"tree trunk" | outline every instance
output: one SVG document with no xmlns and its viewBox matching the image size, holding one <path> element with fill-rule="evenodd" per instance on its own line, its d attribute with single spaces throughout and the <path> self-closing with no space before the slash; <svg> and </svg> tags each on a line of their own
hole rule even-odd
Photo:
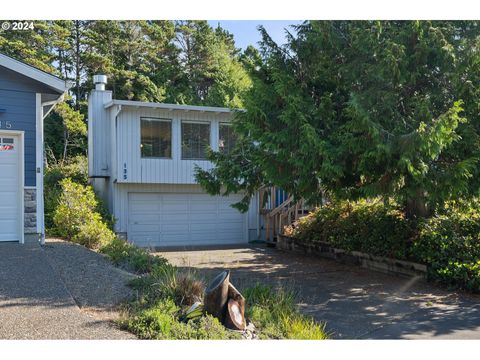
<svg viewBox="0 0 480 360">
<path fill-rule="evenodd" d="M 407 218 L 411 219 L 426 218 L 429 214 L 429 210 L 427 206 L 424 191 L 419 189 L 414 192 L 414 196 L 406 200 L 406 206 L 405 211 Z"/>
<path fill-rule="evenodd" d="M 230 271 L 224 271 L 215 278 L 205 292 L 204 305 L 205 311 L 209 314 L 217 318 L 222 323 L 224 323 L 228 298 Z"/>
</svg>

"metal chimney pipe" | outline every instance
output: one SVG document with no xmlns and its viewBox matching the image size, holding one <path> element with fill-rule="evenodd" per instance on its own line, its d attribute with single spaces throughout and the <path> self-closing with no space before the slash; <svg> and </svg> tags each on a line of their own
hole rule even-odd
<svg viewBox="0 0 480 360">
<path fill-rule="evenodd" d="M 98 74 L 93 76 L 93 80 L 95 84 L 95 89 L 101 91 L 105 91 L 105 87 L 107 83 L 107 76 Z"/>
</svg>

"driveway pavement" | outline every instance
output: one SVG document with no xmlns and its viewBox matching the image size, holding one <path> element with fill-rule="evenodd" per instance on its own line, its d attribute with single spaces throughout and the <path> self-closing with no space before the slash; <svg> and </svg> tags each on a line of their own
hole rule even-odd
<svg viewBox="0 0 480 360">
<path fill-rule="evenodd" d="M 348 265 L 343 265 L 331 260 L 299 255 L 262 247 L 247 247 L 243 248 L 214 250 L 163 251 L 158 253 L 177 266 L 194 269 L 210 278 L 223 269 L 231 269 L 231 281 L 240 288 L 260 282 L 293 289 L 298 293 L 298 304 L 302 312 L 327 323 L 327 330 L 331 332 L 333 338 L 348 339 L 480 339 L 480 297 L 442 290 L 420 279 L 404 278 L 387 275 Z"/>
<path fill-rule="evenodd" d="M 116 328 L 111 321 L 101 319 L 80 309 L 59 274 L 51 265 L 51 260 L 44 249 L 37 245 L 22 245 L 15 243 L 0 243 L 0 339 L 131 339 L 132 335 Z M 63 262 L 71 262 L 67 256 Z"/>
</svg>

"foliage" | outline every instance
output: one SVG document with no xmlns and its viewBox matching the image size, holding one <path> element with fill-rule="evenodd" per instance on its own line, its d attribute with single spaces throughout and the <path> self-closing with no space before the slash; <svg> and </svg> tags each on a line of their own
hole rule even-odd
<svg viewBox="0 0 480 360">
<path fill-rule="evenodd" d="M 261 338 L 288 339 L 319 340 L 328 338 L 323 326 L 315 322 L 314 320 L 299 314 L 295 304 L 295 297 L 294 293 L 290 291 L 282 290 L 275 292 L 272 287 L 258 284 L 253 287 L 244 290 L 244 295 L 246 299 L 246 317 L 250 319 L 259 329 Z"/>
<path fill-rule="evenodd" d="M 153 256 L 146 250 L 140 248 L 121 239 L 117 238 L 100 249 L 100 251 L 109 257 L 112 262 L 116 265 L 139 274 L 150 273 L 155 268 L 166 264 L 166 260 L 164 258 L 157 256 Z"/>
<path fill-rule="evenodd" d="M 172 300 L 167 298 L 158 301 L 154 306 L 139 310 L 136 314 L 129 318 L 122 321 L 121 325 L 138 336 L 143 339 L 168 339 L 183 340 L 190 339 L 217 340 L 239 338 L 239 335 L 228 331 L 217 319 L 207 315 L 195 320 L 191 320 L 187 324 L 178 320 L 181 310 Z"/>
<path fill-rule="evenodd" d="M 55 211 L 53 220 L 61 236 L 65 237 L 66 239 L 71 240 L 80 230 L 80 226 L 91 221 L 94 221 L 94 213 L 97 204 L 93 190 L 89 187 L 74 183 L 71 179 L 67 178 L 60 182 L 62 192 L 59 199 L 59 203 Z"/>
<path fill-rule="evenodd" d="M 478 162 L 480 151 L 478 112 L 479 78 L 478 21 L 310 21 L 294 28 L 296 34 L 288 34 L 288 43 L 282 47 L 274 43 L 262 27 L 261 57 L 252 53 L 243 60 L 251 74 L 253 85 L 244 100 L 246 112 L 238 112 L 235 129 L 239 142 L 228 156 L 213 154 L 209 158 L 217 165 L 210 170 L 197 169 L 197 179 L 206 190 L 213 194 L 245 191 L 247 195 L 238 207 L 246 209 L 249 197 L 262 185 L 276 185 L 298 198 L 302 197 L 313 204 L 320 204 L 325 192 L 331 197 L 352 200 L 381 196 L 395 198 L 409 218 L 427 217 L 449 199 L 466 198 L 477 193 L 480 183 Z"/>
<path fill-rule="evenodd" d="M 303 241 L 313 243 L 319 241 L 328 243 L 336 247 L 349 251 L 359 251 L 375 255 L 401 259 L 412 258 L 409 244 L 415 233 L 414 224 L 406 218 L 396 205 L 387 205 L 378 199 L 374 200 L 344 201 L 332 202 L 318 208 L 313 212 L 299 220 L 295 227 L 290 230 L 291 235 Z"/>
<path fill-rule="evenodd" d="M 61 191 L 53 218 L 55 228 L 59 235 L 64 237 L 69 240 L 79 243 L 90 248 L 98 248 L 107 244 L 115 239 L 115 236 L 106 223 L 102 221 L 102 216 L 95 210 L 99 207 L 92 188 L 84 185 L 73 182 L 70 178 L 66 178 L 60 181 Z"/>
<path fill-rule="evenodd" d="M 418 237 L 414 243 L 413 251 L 419 260 L 429 264 L 429 277 L 453 287 L 458 287 L 480 293 L 480 199 L 475 199 L 468 202 L 451 201 L 446 204 L 445 208 L 438 212 L 432 217 L 420 223 Z"/>
<path fill-rule="evenodd" d="M 407 219 L 395 204 L 386 204 L 378 200 L 340 201 L 329 203 L 302 218 L 293 226 L 288 227 L 286 233 L 306 243 L 326 242 L 336 247 L 349 251 L 359 251 L 375 255 L 410 260 L 426 264 L 429 278 L 453 288 L 460 288 L 475 292 L 480 292 L 480 199 L 474 198 L 468 201 L 460 200 L 447 202 L 429 218 L 414 222 Z"/>
<path fill-rule="evenodd" d="M 101 217 L 98 213 L 94 213 L 89 221 L 80 225 L 79 228 L 78 233 L 73 236 L 72 241 L 79 244 L 91 249 L 98 249 L 110 243 L 115 240 L 115 235 L 101 219 Z"/>
<path fill-rule="evenodd" d="M 45 168 L 44 180 L 45 214 L 45 224 L 48 235 L 58 235 L 55 229 L 53 218 L 55 210 L 58 204 L 61 191 L 60 181 L 66 178 L 70 178 L 75 182 L 83 185 L 87 185 L 88 176 L 87 161 L 86 157 L 80 156 L 71 158 L 65 162 L 59 162 L 49 163 Z"/>
</svg>

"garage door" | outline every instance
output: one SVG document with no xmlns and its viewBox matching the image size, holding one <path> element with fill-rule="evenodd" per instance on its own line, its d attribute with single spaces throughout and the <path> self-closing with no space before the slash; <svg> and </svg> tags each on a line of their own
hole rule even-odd
<svg viewBox="0 0 480 360">
<path fill-rule="evenodd" d="M 141 246 L 181 246 L 227 244 L 237 244 L 246 242 L 245 232 L 246 228 L 246 216 L 230 206 L 230 204 L 240 201 L 240 196 L 223 197 L 219 196 L 213 197 L 207 194 L 163 193 L 129 193 L 129 216 L 128 239 Z"/>
<path fill-rule="evenodd" d="M 18 137 L 4 135 L 0 133 L 0 241 L 20 241 L 20 223 L 19 184 L 19 162 Z"/>
</svg>

